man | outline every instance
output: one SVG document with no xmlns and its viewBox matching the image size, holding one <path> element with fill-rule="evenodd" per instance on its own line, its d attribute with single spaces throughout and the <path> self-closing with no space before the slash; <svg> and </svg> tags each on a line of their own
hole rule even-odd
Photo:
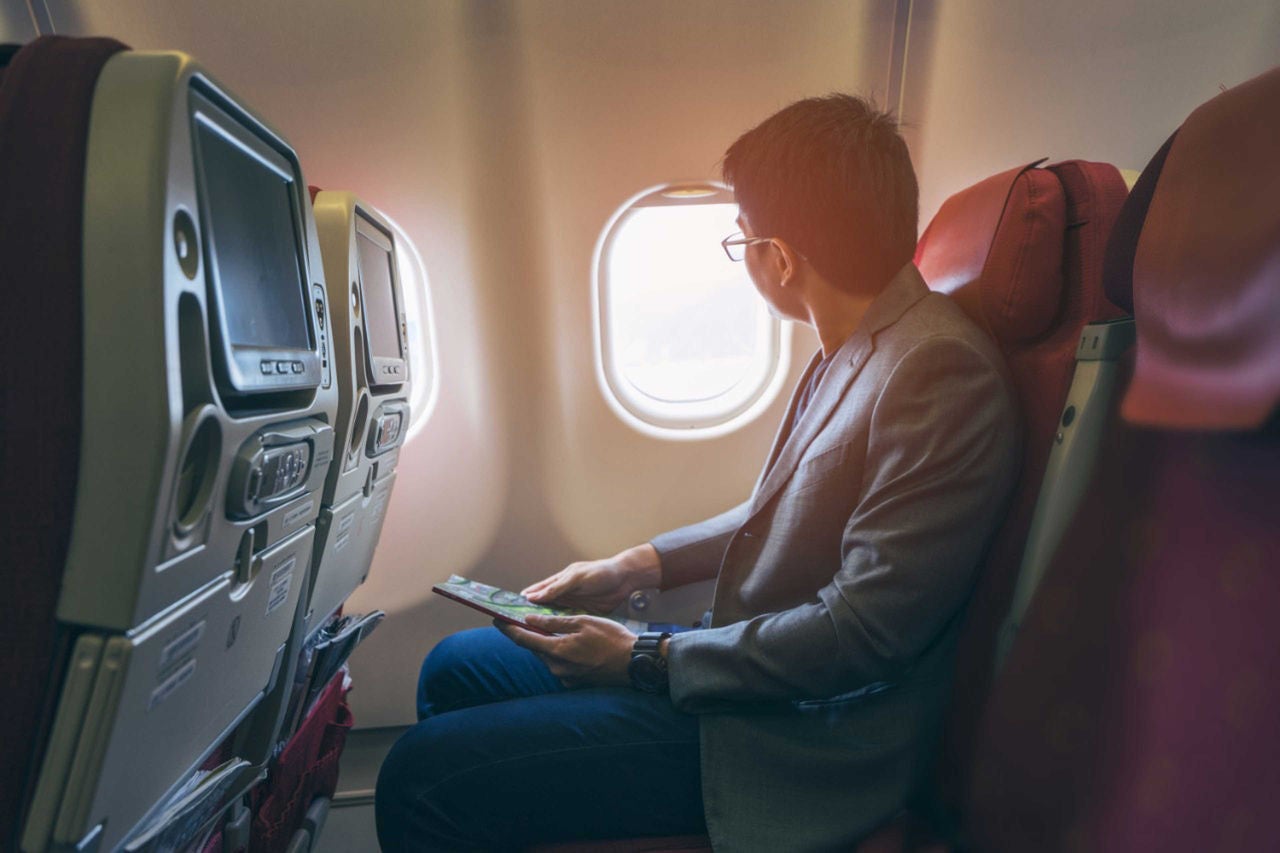
<svg viewBox="0 0 1280 853">
<path fill-rule="evenodd" d="M 424 663 L 419 693 L 420 723 L 391 750 L 378 784 L 378 829 L 385 850 L 499 848 L 545 839 L 708 832 L 720 850 L 843 850 L 902 807 L 921 779 L 944 702 L 960 618 L 980 555 L 1012 485 L 1018 441 L 1015 411 L 997 349 L 945 296 L 930 293 L 913 265 L 918 193 L 907 150 L 891 119 L 855 97 L 835 95 L 792 104 L 740 138 L 726 153 L 723 170 L 739 201 L 741 233 L 724 241 L 775 314 L 813 326 L 822 344 L 799 383 L 751 499 L 718 517 L 668 533 L 607 559 L 575 564 L 525 590 L 533 600 L 608 612 L 636 589 L 718 578 L 709 626 L 697 631 L 633 635 L 612 620 L 589 616 L 537 620 L 551 637 L 510 626 L 464 633 L 442 642 Z"/>
</svg>

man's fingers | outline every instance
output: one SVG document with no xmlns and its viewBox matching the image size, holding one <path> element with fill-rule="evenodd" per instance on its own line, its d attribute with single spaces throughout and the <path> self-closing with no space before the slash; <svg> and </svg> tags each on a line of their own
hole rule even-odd
<svg viewBox="0 0 1280 853">
<path fill-rule="evenodd" d="M 536 614 L 530 614 L 524 618 L 528 624 L 534 627 L 557 634 L 568 634 L 577 633 L 582 630 L 582 617 L 572 616 L 551 616 Z"/>
<path fill-rule="evenodd" d="M 535 601 L 542 601 L 553 600 L 561 594 L 570 585 L 562 572 L 531 585 L 521 592 L 525 597 Z"/>
<path fill-rule="evenodd" d="M 495 619 L 493 624 L 505 635 L 518 645 L 540 654 L 554 654 L 557 638 L 544 635 L 515 624 Z"/>
<path fill-rule="evenodd" d="M 554 600 L 559 594 L 563 588 L 563 584 L 556 582 L 550 582 L 537 588 L 532 588 L 523 594 L 532 601 L 538 602 Z"/>
<path fill-rule="evenodd" d="M 521 591 L 521 595 L 528 597 L 541 593 L 551 583 L 555 576 L 551 578 L 546 578 L 530 585 Z"/>
</svg>

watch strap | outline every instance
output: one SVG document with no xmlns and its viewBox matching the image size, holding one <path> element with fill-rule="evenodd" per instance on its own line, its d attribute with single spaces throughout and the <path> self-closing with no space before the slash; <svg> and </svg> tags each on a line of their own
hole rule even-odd
<svg viewBox="0 0 1280 853">
<path fill-rule="evenodd" d="M 661 654 L 661 643 L 673 634 L 670 632 L 646 632 L 639 634 L 633 646 L 628 672 L 633 687 L 643 692 L 655 694 L 668 692 L 668 675 L 667 662 Z"/>
</svg>

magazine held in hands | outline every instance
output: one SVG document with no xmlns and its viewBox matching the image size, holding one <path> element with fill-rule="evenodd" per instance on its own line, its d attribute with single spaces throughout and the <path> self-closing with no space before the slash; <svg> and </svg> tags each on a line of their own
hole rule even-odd
<svg viewBox="0 0 1280 853">
<path fill-rule="evenodd" d="M 485 613 L 498 619 L 544 635 L 549 635 L 553 633 L 529 624 L 525 618 L 530 615 L 558 616 L 593 615 L 587 611 L 536 604 L 518 593 L 473 581 L 457 575 L 452 575 L 447 582 L 434 585 L 432 591 L 445 597 Z M 646 623 L 624 619 L 615 619 L 634 633 L 646 631 Z"/>
</svg>

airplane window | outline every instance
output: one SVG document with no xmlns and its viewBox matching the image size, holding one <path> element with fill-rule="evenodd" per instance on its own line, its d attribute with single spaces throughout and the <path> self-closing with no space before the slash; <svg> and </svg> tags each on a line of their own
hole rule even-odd
<svg viewBox="0 0 1280 853">
<path fill-rule="evenodd" d="M 728 260 L 718 243 L 737 229 L 734 195 L 719 183 L 671 184 L 641 193 L 614 214 L 596 246 L 595 275 L 596 370 L 608 404 L 632 427 L 661 438 L 708 438 L 730 432 L 754 418 L 776 397 L 786 371 L 791 331 L 773 317 L 755 292 L 743 266 Z"/>
<path fill-rule="evenodd" d="M 397 262 L 405 304 L 409 349 L 411 386 L 410 397 L 411 420 L 404 442 L 410 442 L 426 423 L 434 407 L 438 394 L 436 345 L 429 282 L 421 256 L 416 246 L 400 226 L 383 212 L 378 211 L 393 229 L 397 248 Z"/>
<path fill-rule="evenodd" d="M 790 330 L 771 315 L 749 281 L 744 265 L 728 260 L 719 242 L 736 230 L 737 207 L 729 190 L 719 184 L 685 184 L 660 187 L 636 196 L 616 213 L 600 238 L 595 268 L 597 367 L 606 399 L 624 420 L 644 433 L 669 438 L 704 438 L 729 432 L 754 418 L 775 397 L 785 372 Z"/>
</svg>

